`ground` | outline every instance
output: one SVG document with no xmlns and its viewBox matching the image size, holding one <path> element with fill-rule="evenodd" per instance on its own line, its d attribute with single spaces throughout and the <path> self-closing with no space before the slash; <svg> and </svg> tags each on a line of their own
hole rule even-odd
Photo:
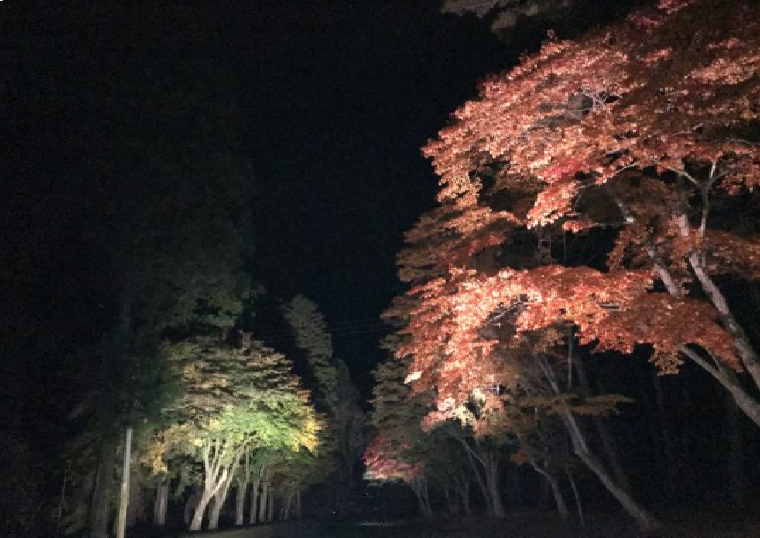
<svg viewBox="0 0 760 538">
<path fill-rule="evenodd" d="M 400 526 L 365 525 L 336 527 L 328 530 L 327 536 L 337 538 L 527 538 L 640 538 L 641 534 L 624 514 L 613 516 L 588 516 L 585 528 L 581 529 L 577 524 L 569 525 L 545 514 L 533 513 L 517 513 L 498 521 L 472 518 L 446 521 L 429 524 L 418 523 Z M 708 518 L 680 514 L 664 519 L 665 529 L 656 536 L 664 538 L 760 538 L 760 522 L 734 522 L 717 516 Z"/>
<path fill-rule="evenodd" d="M 575 518 L 571 523 L 562 522 L 553 514 L 526 511 L 509 513 L 504 519 L 496 520 L 479 517 L 443 519 L 432 522 L 376 522 L 324 524 L 306 521 L 260 526 L 244 529 L 187 535 L 193 538 L 643 538 L 629 518 L 623 513 L 586 515 L 586 525 L 581 529 Z M 655 538 L 760 538 L 760 510 L 739 511 L 723 506 L 703 506 L 680 511 L 673 511 L 660 517 L 665 527 Z"/>
</svg>

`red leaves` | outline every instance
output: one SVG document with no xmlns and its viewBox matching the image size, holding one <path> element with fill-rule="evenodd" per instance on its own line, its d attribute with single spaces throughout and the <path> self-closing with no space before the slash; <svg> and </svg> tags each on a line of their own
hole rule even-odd
<svg viewBox="0 0 760 538">
<path fill-rule="evenodd" d="M 573 324 L 582 343 L 629 354 L 638 344 L 652 345 L 657 363 L 673 370 L 682 345 L 695 344 L 738 369 L 735 340 L 711 303 L 688 297 L 695 275 L 694 259 L 705 259 L 708 270 L 755 278 L 760 276 L 760 240 L 714 229 L 712 194 L 740 195 L 760 184 L 760 145 L 752 133 L 760 114 L 760 7 L 712 0 L 661 0 L 658 6 L 573 42 L 552 40 L 518 66 L 483 83 L 478 97 L 456 110 L 452 123 L 422 149 L 440 177 L 439 208 L 425 216 L 407 236 L 409 246 L 400 257 L 401 277 L 414 286 L 393 314 L 404 322 L 396 355 L 413 358 L 411 385 L 419 391 L 436 390 L 438 402 L 451 405 L 430 415 L 430 422 L 452 416 L 473 393 L 489 386 L 509 386 L 525 375 L 519 355 L 532 353 L 529 340 Z M 559 237 L 559 230 L 574 233 L 595 227 L 613 229 L 618 237 L 608 253 L 608 270 L 545 264 L 556 254 L 549 249 L 543 257 L 527 254 L 525 235 L 541 248 L 538 238 Z M 673 296 L 652 291 L 656 274 Z M 540 344 L 550 350 L 551 338 Z"/>
<path fill-rule="evenodd" d="M 365 476 L 371 480 L 386 481 L 400 480 L 408 483 L 415 477 L 421 475 L 423 467 L 422 463 L 408 463 L 404 458 L 404 454 L 408 447 L 404 447 L 393 442 L 381 432 L 378 432 L 366 448 L 363 456 L 365 467 Z"/>
</svg>

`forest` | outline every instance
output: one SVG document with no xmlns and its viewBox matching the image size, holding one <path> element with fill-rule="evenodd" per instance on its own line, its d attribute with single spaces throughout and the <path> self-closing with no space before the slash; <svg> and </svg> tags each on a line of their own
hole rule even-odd
<svg viewBox="0 0 760 538">
<path fill-rule="evenodd" d="M 350 24 L 370 13 L 384 33 L 392 20 L 420 23 L 409 65 L 431 73 L 419 85 L 453 86 L 421 108 L 412 134 L 406 96 L 386 110 L 392 129 L 370 131 L 358 156 L 373 165 L 323 180 L 315 164 L 294 173 L 293 162 L 348 153 L 350 134 L 327 131 L 357 122 L 363 111 L 332 88 L 324 117 L 311 118 L 313 76 L 278 61 L 240 60 L 249 30 L 218 26 L 211 7 L 145 11 L 117 8 L 119 23 L 102 22 L 102 7 L 49 12 L 58 25 L 43 39 L 47 19 L 12 14 L 19 43 L 15 89 L 3 88 L 14 149 L 0 220 L 2 232 L 0 397 L 5 417 L 0 430 L 0 536 L 167 537 L 228 529 L 286 528 L 295 521 L 309 521 L 292 536 L 351 536 L 745 537 L 760 535 L 757 494 L 760 470 L 760 7 L 752 1 L 670 0 L 611 3 L 591 0 L 447 1 L 384 11 L 355 6 Z M 426 43 L 446 27 L 453 43 L 476 33 L 496 60 L 455 68 L 428 55 Z M 277 7 L 296 28 L 292 42 L 338 39 L 337 3 L 306 9 Z M 381 258 L 389 266 L 364 280 L 357 276 Z M 314 121 L 329 133 L 315 143 L 306 128 Z M 429 171 L 402 162 L 407 148 Z M 290 89 L 289 76 L 304 81 L 304 89 Z M 308 146 L 280 147 L 303 136 Z M 349 104 L 357 109 L 329 122 Z M 342 59 L 325 44 L 324 57 Z M 398 138 L 403 149 L 382 149 Z"/>
</svg>

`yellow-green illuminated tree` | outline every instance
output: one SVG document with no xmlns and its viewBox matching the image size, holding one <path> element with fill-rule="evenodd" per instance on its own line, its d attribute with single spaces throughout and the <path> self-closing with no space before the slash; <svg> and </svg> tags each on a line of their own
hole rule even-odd
<svg viewBox="0 0 760 538">
<path fill-rule="evenodd" d="M 175 345 L 172 354 L 184 384 L 184 394 L 167 412 L 176 417 L 176 423 L 167 430 L 166 435 L 174 449 L 189 455 L 203 466 L 203 489 L 192 519 L 191 530 L 199 530 L 207 507 L 211 499 L 215 500 L 209 519 L 209 528 L 216 528 L 220 511 L 245 452 L 258 450 L 281 451 L 316 450 L 321 424 L 315 411 L 309 402 L 309 396 L 291 371 L 291 363 L 281 355 L 242 334 L 241 341 L 233 344 L 212 338 L 197 338 Z"/>
</svg>

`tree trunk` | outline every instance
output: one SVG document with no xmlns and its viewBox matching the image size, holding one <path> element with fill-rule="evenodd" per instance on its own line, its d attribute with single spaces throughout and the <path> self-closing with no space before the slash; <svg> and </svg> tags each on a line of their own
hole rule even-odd
<svg viewBox="0 0 760 538">
<path fill-rule="evenodd" d="M 91 538 L 108 538 L 108 526 L 110 514 L 110 502 L 113 484 L 113 475 L 115 459 L 116 445 L 113 441 L 107 440 L 103 440 L 101 446 L 101 452 L 97 476 L 96 485 L 93 497 L 93 508 L 91 513 L 90 534 Z"/>
<path fill-rule="evenodd" d="M 486 463 L 485 469 L 486 473 L 486 482 L 493 509 L 493 516 L 497 518 L 501 518 L 505 516 L 499 488 L 498 457 L 492 453 L 487 453 L 483 456 Z"/>
<path fill-rule="evenodd" d="M 299 483 L 298 488 L 298 489 L 296 493 L 296 498 L 295 515 L 296 519 L 301 519 L 302 517 L 302 513 L 301 492 L 300 485 Z"/>
<path fill-rule="evenodd" d="M 218 525 L 220 514 L 224 505 L 224 500 L 217 495 L 213 497 L 213 502 L 209 509 L 209 523 L 207 529 L 211 531 L 218 529 Z"/>
<path fill-rule="evenodd" d="M 562 416 L 563 423 L 570 436 L 574 452 L 597 477 L 605 487 L 616 499 L 626 511 L 636 522 L 640 529 L 645 533 L 649 533 L 661 527 L 660 523 L 642 507 L 638 505 L 628 493 L 615 482 L 599 460 L 590 452 L 585 438 L 571 411 L 565 406 Z M 539 365 L 543 371 L 555 394 L 560 395 L 560 388 L 552 368 L 545 356 L 536 356 Z"/>
<path fill-rule="evenodd" d="M 453 438 L 459 442 L 464 448 L 474 476 L 479 487 L 484 500 L 486 503 L 488 508 L 489 514 L 493 515 L 494 511 L 488 488 L 485 481 L 481 475 L 481 471 L 478 465 L 479 462 L 483 468 L 485 465 L 482 456 L 475 454 L 474 450 L 469 445 L 466 440 L 458 436 L 454 435 Z"/>
<path fill-rule="evenodd" d="M 620 461 L 616 444 L 614 439 L 603 420 L 598 416 L 592 416 L 592 421 L 601 441 L 602 448 L 612 471 L 616 483 L 626 491 L 630 493 L 631 489 L 629 480 Z M 581 388 L 585 395 L 590 396 L 592 393 L 589 381 L 582 360 L 574 360 L 573 363 L 576 369 Z M 603 387 L 600 387 L 600 391 L 603 391 Z"/>
<path fill-rule="evenodd" d="M 204 489 L 195 508 L 194 514 L 191 521 L 190 527 L 189 531 L 201 531 L 203 519 L 207 507 L 213 496 L 213 494 L 210 487 L 204 487 Z"/>
<path fill-rule="evenodd" d="M 118 514 L 118 523 L 115 534 L 117 538 L 124 538 L 126 529 L 127 511 L 129 500 L 130 491 L 129 487 L 130 477 L 131 450 L 132 440 L 132 428 L 128 427 L 126 431 L 126 435 L 124 447 L 124 454 L 121 485 L 120 496 L 120 502 Z"/>
<path fill-rule="evenodd" d="M 261 486 L 261 492 L 259 512 L 259 522 L 264 523 L 268 523 L 267 513 L 269 498 L 269 476 L 270 472 L 267 469 L 266 475 L 263 480 Z"/>
<path fill-rule="evenodd" d="M 232 467 L 228 472 L 226 477 L 221 482 L 214 496 L 214 504 L 210 512 L 208 530 L 216 530 L 218 527 L 219 517 L 227 498 L 233 480 L 237 465 L 233 463 Z"/>
<path fill-rule="evenodd" d="M 464 472 L 460 471 L 459 475 L 454 477 L 456 491 L 460 498 L 462 507 L 463 508 L 465 515 L 471 515 L 470 502 L 470 481 Z"/>
<path fill-rule="evenodd" d="M 260 476 L 252 482 L 251 489 L 250 499 L 249 516 L 249 524 L 253 525 L 257 523 L 258 507 L 259 492 L 260 482 Z"/>
<path fill-rule="evenodd" d="M 244 515 L 245 499 L 247 487 L 247 483 L 243 481 L 238 481 L 236 489 L 235 504 L 236 509 L 235 526 L 242 526 L 244 523 Z"/>
<path fill-rule="evenodd" d="M 545 478 L 550 487 L 552 493 L 554 497 L 556 506 L 561 518 L 565 521 L 568 517 L 568 510 L 556 478 L 547 470 L 540 467 L 537 462 L 531 458 L 531 466 L 540 474 Z"/>
<path fill-rule="evenodd" d="M 133 479 L 135 477 L 130 477 L 129 498 L 129 503 L 127 513 L 126 528 L 129 529 L 133 528 L 137 522 L 141 522 L 145 520 L 145 504 L 143 490 L 138 481 Z"/>
<path fill-rule="evenodd" d="M 291 515 L 291 511 L 294 495 L 294 490 L 290 489 L 285 497 L 283 504 L 282 511 L 282 520 L 286 521 L 290 520 Z"/>
<path fill-rule="evenodd" d="M 169 487 L 168 481 L 162 476 L 157 479 L 156 496 L 154 507 L 154 525 L 159 526 L 164 526 L 166 523 L 166 514 L 168 505 Z"/>
<path fill-rule="evenodd" d="M 702 253 L 693 250 L 688 257 L 688 261 L 703 291 L 711 303 L 720 312 L 723 327 L 732 335 L 743 366 L 750 375 L 756 387 L 760 389 L 760 359 L 751 344 L 749 337 L 735 318 L 723 294 L 712 279 L 702 257 Z M 735 376 L 725 375 L 725 366 L 715 360 L 711 362 L 704 359 L 685 344 L 680 347 L 681 353 L 701 367 L 730 392 L 738 407 L 760 428 L 760 403 L 754 398 L 736 381 Z M 655 245 L 648 241 L 643 246 L 654 263 L 655 268 L 669 294 L 681 299 L 683 295 L 680 287 L 658 254 Z M 631 222 L 636 219 L 621 198 L 614 193 L 607 182 L 607 190 L 625 218 Z M 689 222 L 688 216 L 684 212 L 676 219 L 682 238 L 691 238 L 693 230 Z M 683 180 L 681 173 L 678 180 Z"/>
<path fill-rule="evenodd" d="M 633 500 L 622 488 L 617 485 L 603 467 L 600 461 L 589 452 L 580 447 L 575 447 L 574 452 L 597 477 L 605 487 L 616 499 L 626 511 L 636 522 L 640 530 L 648 534 L 661 526 L 655 518 Z"/>
<path fill-rule="evenodd" d="M 456 515 L 458 512 L 458 507 L 456 503 L 456 493 L 451 491 L 449 487 L 444 487 L 444 495 L 446 500 L 446 504 L 450 515 Z"/>
<path fill-rule="evenodd" d="M 581 501 L 576 484 L 571 472 L 566 469 L 566 473 L 571 486 L 573 492 L 578 513 L 581 527 L 585 529 L 585 522 L 583 510 Z"/>
<path fill-rule="evenodd" d="M 273 488 L 269 495 L 267 514 L 267 523 L 270 523 L 274 521 L 275 492 Z"/>
</svg>

